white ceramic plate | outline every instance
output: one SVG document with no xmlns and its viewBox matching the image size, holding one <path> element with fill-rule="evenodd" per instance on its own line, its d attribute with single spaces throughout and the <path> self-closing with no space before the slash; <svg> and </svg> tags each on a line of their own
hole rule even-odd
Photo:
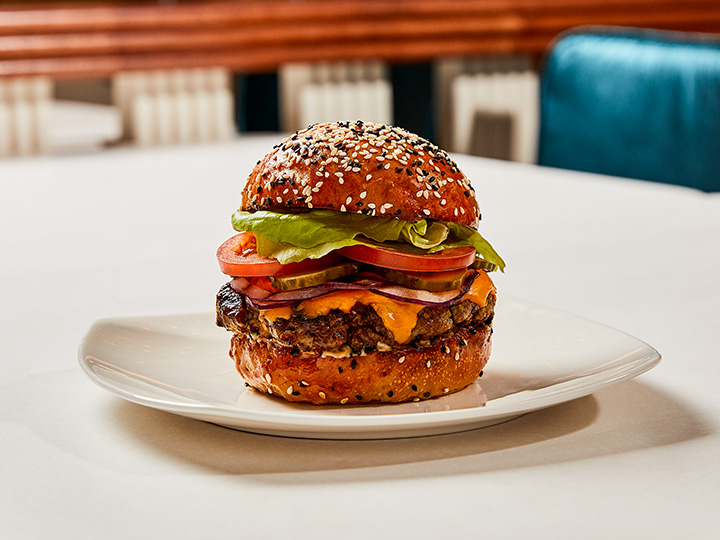
<svg viewBox="0 0 720 540">
<path fill-rule="evenodd" d="M 79 360 L 86 374 L 100 386 L 125 399 L 146 406 L 250 432 L 294 437 L 356 439 L 409 437 L 456 432 L 500 423 L 529 412 L 584 396 L 611 384 L 634 377 L 650 369 L 660 361 L 660 354 L 650 346 L 624 333 L 577 316 L 510 298 L 498 300 L 494 322 L 493 351 L 483 377 L 461 392 L 431 400 L 394 405 L 320 406 L 293 404 L 246 389 L 228 354 L 230 333 L 214 325 L 214 314 L 160 316 L 99 320 L 92 326 L 80 345 Z"/>
</svg>

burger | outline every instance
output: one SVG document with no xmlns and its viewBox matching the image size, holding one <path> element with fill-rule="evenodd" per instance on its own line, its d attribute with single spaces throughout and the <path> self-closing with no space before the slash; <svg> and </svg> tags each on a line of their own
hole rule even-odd
<svg viewBox="0 0 720 540">
<path fill-rule="evenodd" d="M 242 192 L 240 208 L 231 216 L 235 234 L 216 251 L 221 271 L 233 279 L 221 287 L 216 298 L 217 324 L 232 332 L 230 354 L 247 387 L 290 401 L 317 404 L 359 404 L 415 401 L 440 397 L 464 389 L 480 375 L 490 356 L 496 289 L 488 273 L 505 267 L 502 259 L 477 230 L 481 218 L 472 185 L 448 154 L 423 138 L 396 127 L 359 121 L 315 124 L 283 140 L 255 165 Z"/>
</svg>

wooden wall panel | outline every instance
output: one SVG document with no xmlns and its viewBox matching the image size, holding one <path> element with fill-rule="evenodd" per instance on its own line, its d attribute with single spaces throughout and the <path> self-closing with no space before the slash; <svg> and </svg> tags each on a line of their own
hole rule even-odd
<svg viewBox="0 0 720 540">
<path fill-rule="evenodd" d="M 720 0 L 305 0 L 271 0 L 197 1 L 178 4 L 75 5 L 28 8 L 0 8 L 0 76 L 41 75 L 76 78 L 106 76 L 122 70 L 139 70 L 219 66 L 246 73 L 272 71 L 284 62 L 356 59 L 382 59 L 392 62 L 427 61 L 438 57 L 517 53 L 539 56 L 555 36 L 568 28 L 589 23 L 715 33 L 720 33 Z"/>
</svg>

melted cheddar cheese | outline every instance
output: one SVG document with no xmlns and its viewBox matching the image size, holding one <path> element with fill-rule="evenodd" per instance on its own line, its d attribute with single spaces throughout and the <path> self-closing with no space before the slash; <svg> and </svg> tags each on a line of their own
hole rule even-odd
<svg viewBox="0 0 720 540">
<path fill-rule="evenodd" d="M 392 332 L 396 341 L 401 344 L 408 341 L 417 322 L 418 313 L 426 306 L 405 302 L 397 301 L 369 291 L 341 290 L 301 302 L 296 309 L 306 317 L 313 318 L 329 314 L 331 310 L 337 309 L 347 313 L 358 302 L 372 307 L 381 318 L 386 328 Z M 495 286 L 486 272 L 479 272 L 473 283 L 461 300 L 468 300 L 480 306 L 484 306 L 490 293 L 495 291 Z M 290 318 L 292 311 L 292 307 L 288 306 L 260 311 L 262 315 L 267 321 L 272 323 L 278 318 Z"/>
</svg>

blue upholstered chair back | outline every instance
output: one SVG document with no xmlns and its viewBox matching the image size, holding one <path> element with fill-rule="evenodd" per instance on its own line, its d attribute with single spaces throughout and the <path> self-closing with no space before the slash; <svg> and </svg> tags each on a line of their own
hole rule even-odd
<svg viewBox="0 0 720 540">
<path fill-rule="evenodd" d="M 561 36 L 549 49 L 542 67 L 541 98 L 541 123 L 537 161 L 543 165 L 688 186 L 707 191 L 720 191 L 720 40 L 696 34 L 593 27 L 577 29 Z"/>
</svg>

